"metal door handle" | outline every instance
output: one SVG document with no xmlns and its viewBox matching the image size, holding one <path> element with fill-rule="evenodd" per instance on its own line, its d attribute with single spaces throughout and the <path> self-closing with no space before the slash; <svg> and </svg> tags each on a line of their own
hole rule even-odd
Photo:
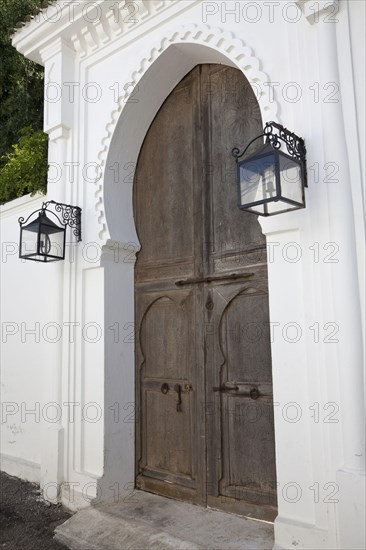
<svg viewBox="0 0 366 550">
<path fill-rule="evenodd" d="M 230 391 L 239 392 L 240 390 L 240 386 L 234 383 L 227 382 L 222 385 L 218 387 L 213 387 L 213 391 L 216 392 L 221 392 Z M 254 400 L 258 399 L 262 395 L 259 391 L 258 388 L 254 387 L 247 391 L 240 392 L 239 395 L 245 397 L 249 397 Z"/>
<path fill-rule="evenodd" d="M 182 406 L 181 408 L 182 401 L 181 397 L 182 387 L 180 384 L 175 384 L 174 389 L 178 394 L 178 401 L 176 407 L 177 412 L 182 412 Z"/>
<path fill-rule="evenodd" d="M 224 388 L 227 390 L 232 390 L 237 391 L 239 390 L 239 386 L 235 383 L 227 382 L 224 383 Z"/>
<path fill-rule="evenodd" d="M 226 275 L 224 274 L 216 276 L 211 276 L 200 278 L 190 278 L 183 280 L 179 280 L 175 282 L 175 285 L 180 286 L 195 284 L 208 283 L 215 283 L 216 281 L 229 280 L 233 280 L 250 277 L 254 275 L 254 273 L 237 273 L 239 274 L 233 273 L 235 274 Z"/>
<path fill-rule="evenodd" d="M 224 382 L 222 386 L 216 387 L 213 388 L 213 391 L 217 391 L 222 392 L 227 390 L 232 391 L 237 391 L 239 390 L 239 386 L 236 383 Z"/>
</svg>

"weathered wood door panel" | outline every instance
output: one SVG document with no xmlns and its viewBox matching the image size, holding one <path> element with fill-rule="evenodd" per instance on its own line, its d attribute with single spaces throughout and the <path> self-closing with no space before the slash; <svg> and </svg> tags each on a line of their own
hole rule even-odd
<svg viewBox="0 0 366 550">
<path fill-rule="evenodd" d="M 150 128 L 141 151 L 135 177 L 134 204 L 136 225 L 142 247 L 136 265 L 136 390 L 139 413 L 136 448 L 137 486 L 157 493 L 269 519 L 275 516 L 276 491 L 271 364 L 269 329 L 267 269 L 265 241 L 255 216 L 239 211 L 236 206 L 235 163 L 231 155 L 232 148 L 249 141 L 261 132 L 262 123 L 259 108 L 250 85 L 239 71 L 219 65 L 201 65 L 192 70 L 169 95 Z"/>
<path fill-rule="evenodd" d="M 140 325 L 140 401 L 143 407 L 141 411 L 142 419 L 142 452 L 139 466 L 145 476 L 159 480 L 166 484 L 175 484 L 191 489 L 196 489 L 195 402 L 190 387 L 195 381 L 195 373 L 192 367 L 196 362 L 195 353 L 196 345 L 193 321 L 196 307 L 193 290 L 178 291 L 167 291 L 163 293 L 146 293 L 145 299 L 149 298 L 149 303 L 145 303 L 144 313 Z M 179 413 L 177 409 L 179 396 L 181 403 Z M 181 389 L 181 394 L 175 389 L 178 384 Z M 167 384 L 163 393 L 162 384 Z"/>
<path fill-rule="evenodd" d="M 268 345 L 269 337 L 268 297 L 265 286 L 255 274 L 245 283 L 218 286 L 211 291 L 215 314 L 210 323 L 210 333 L 206 338 L 210 368 L 207 375 L 207 398 L 210 403 L 210 415 L 207 422 L 208 440 L 208 503 L 213 506 L 271 521 L 275 515 L 276 498 L 274 441 L 273 405 L 270 350 Z"/>
<path fill-rule="evenodd" d="M 137 343 L 136 348 L 136 386 L 140 420 L 137 432 L 137 485 L 148 490 L 201 503 L 205 498 L 205 462 L 198 458 L 205 454 L 204 429 L 204 418 L 197 413 L 197 395 L 204 395 L 204 379 L 202 339 L 200 331 L 203 324 L 200 288 L 178 287 L 174 284 L 178 279 L 197 276 L 201 274 L 202 217 L 196 206 L 202 204 L 202 188 L 197 185 L 197 172 L 202 166 L 200 151 L 201 136 L 199 129 L 200 106 L 199 97 L 199 68 L 185 77 L 169 96 L 154 121 L 145 139 L 140 155 L 135 177 L 134 194 L 135 222 L 142 247 L 135 270 Z"/>
</svg>

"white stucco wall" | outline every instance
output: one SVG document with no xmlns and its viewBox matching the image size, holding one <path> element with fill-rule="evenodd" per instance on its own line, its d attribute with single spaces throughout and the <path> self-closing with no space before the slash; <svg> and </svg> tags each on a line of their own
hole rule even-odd
<svg viewBox="0 0 366 550">
<path fill-rule="evenodd" d="M 272 345 L 279 513 L 275 526 L 277 548 L 362 548 L 364 458 L 362 454 L 363 386 L 360 302 L 364 293 L 364 219 L 362 181 L 364 103 L 362 93 L 362 52 L 364 3 L 357 0 L 326 2 L 158 2 L 133 2 L 137 10 L 136 22 L 129 21 L 122 1 L 118 23 L 109 8 L 116 2 L 104 2 L 102 16 L 93 23 L 77 15 L 51 23 L 43 17 L 38 25 L 34 21 L 15 36 L 14 45 L 27 56 L 46 65 L 45 129 L 50 135 L 50 180 L 48 198 L 83 207 L 83 241 L 76 249 L 75 258 L 55 266 L 24 264 L 13 255 L 3 266 L 5 295 L 2 318 L 14 322 L 75 323 L 77 337 L 72 343 L 66 331 L 58 344 L 28 342 L 19 344 L 19 334 L 10 335 L 4 348 L 3 381 L 7 399 L 16 401 L 46 399 L 60 403 L 64 415 L 56 425 L 27 423 L 16 436 L 16 444 L 9 443 L 9 428 L 4 427 L 4 452 L 15 459 L 4 468 L 24 476 L 18 458 L 40 465 L 39 475 L 43 485 L 58 483 L 63 501 L 73 508 L 89 503 L 98 488 L 99 499 L 113 500 L 117 486 L 121 496 L 131 491 L 134 479 L 134 350 L 130 332 L 134 321 L 133 292 L 134 253 L 139 249 L 133 219 L 131 196 L 134 167 L 144 135 L 161 104 L 180 79 L 198 63 L 219 62 L 240 68 L 254 87 L 265 122 L 275 119 L 305 138 L 308 151 L 309 187 L 306 191 L 307 209 L 262 221 L 269 249 L 270 320 L 276 324 Z M 23 199 L 6 207 L 0 222 L 4 236 L 12 242 L 18 237 L 17 218 L 34 207 Z M 82 415 L 83 405 L 90 403 L 103 414 L 95 421 Z M 75 403 L 75 417 L 71 423 L 63 403 Z"/>
<path fill-rule="evenodd" d="M 58 368 L 59 344 L 54 342 L 57 337 L 61 303 L 59 299 L 61 282 L 59 265 L 42 266 L 34 262 L 25 262 L 18 259 L 19 221 L 20 216 L 26 217 L 41 206 L 43 198 L 27 196 L 13 201 L 1 207 L 1 325 L 2 332 L 1 353 L 1 428 L 1 440 L 2 468 L 11 473 L 33 481 L 40 481 L 41 464 L 44 453 L 42 446 L 42 434 L 45 405 L 52 400 L 52 387 L 55 383 L 54 374 Z M 45 279 L 45 266 L 48 273 Z"/>
<path fill-rule="evenodd" d="M 95 254 L 99 252 L 92 243 L 84 248 L 82 254 L 86 259 L 87 267 L 82 274 L 84 307 L 82 312 L 74 312 L 75 321 L 69 312 L 65 318 L 62 313 L 69 310 L 71 297 L 68 290 L 64 291 L 64 263 L 40 264 L 19 259 L 19 217 L 26 219 L 33 212 L 42 207 L 44 196 L 25 197 L 11 201 L 0 208 L 1 235 L 1 468 L 11 474 L 29 480 L 43 483 L 45 497 L 56 500 L 59 481 L 67 482 L 68 460 L 72 461 L 72 470 L 86 471 L 86 481 L 75 482 L 75 491 L 87 486 L 79 506 L 86 505 L 95 494 L 95 479 L 102 474 L 103 440 L 103 323 L 102 304 L 103 270 L 95 267 Z M 66 457 L 62 471 L 59 466 L 68 447 L 68 437 L 71 443 L 79 441 L 78 452 Z M 70 378 L 67 371 L 73 356 L 77 358 L 81 367 L 75 377 Z M 68 264 L 73 264 L 73 246 L 69 240 L 66 247 Z M 69 390 L 64 390 L 65 386 L 78 388 L 77 399 L 69 398 Z"/>
</svg>

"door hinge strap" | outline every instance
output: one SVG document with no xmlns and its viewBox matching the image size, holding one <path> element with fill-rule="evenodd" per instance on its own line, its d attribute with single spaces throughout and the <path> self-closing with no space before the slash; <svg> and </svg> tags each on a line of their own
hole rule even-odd
<svg viewBox="0 0 366 550">
<path fill-rule="evenodd" d="M 214 277 L 194 278 L 187 279 L 183 280 L 179 280 L 175 282 L 175 285 L 180 286 L 193 284 L 206 283 L 210 283 L 223 280 L 234 280 L 244 278 L 248 278 L 254 275 L 254 273 L 244 273 L 240 274 L 223 275 Z"/>
</svg>

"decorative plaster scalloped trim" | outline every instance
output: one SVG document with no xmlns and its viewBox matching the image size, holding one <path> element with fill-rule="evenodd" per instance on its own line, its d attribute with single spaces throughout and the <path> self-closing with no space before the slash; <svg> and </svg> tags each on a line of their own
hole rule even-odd
<svg viewBox="0 0 366 550">
<path fill-rule="evenodd" d="M 183 43 L 193 43 L 203 45 L 215 49 L 226 56 L 241 70 L 252 85 L 261 109 L 264 122 L 278 119 L 279 105 L 270 93 L 269 79 L 265 73 L 260 70 L 260 60 L 254 56 L 252 50 L 240 39 L 231 32 L 205 25 L 190 24 L 179 28 L 163 39 L 155 47 L 151 48 L 150 53 L 141 59 L 139 69 L 133 72 L 130 81 L 135 87 L 157 58 L 171 45 Z M 110 121 L 106 126 L 106 134 L 102 140 L 102 148 L 98 155 L 101 166 L 101 173 L 97 185 L 95 210 L 99 213 L 98 220 L 101 226 L 99 236 L 103 241 L 109 237 L 106 218 L 104 210 L 103 191 L 104 169 L 107 156 L 116 126 L 122 111 L 131 92 L 131 83 L 128 88 L 118 101 L 118 107 L 111 112 Z"/>
</svg>

